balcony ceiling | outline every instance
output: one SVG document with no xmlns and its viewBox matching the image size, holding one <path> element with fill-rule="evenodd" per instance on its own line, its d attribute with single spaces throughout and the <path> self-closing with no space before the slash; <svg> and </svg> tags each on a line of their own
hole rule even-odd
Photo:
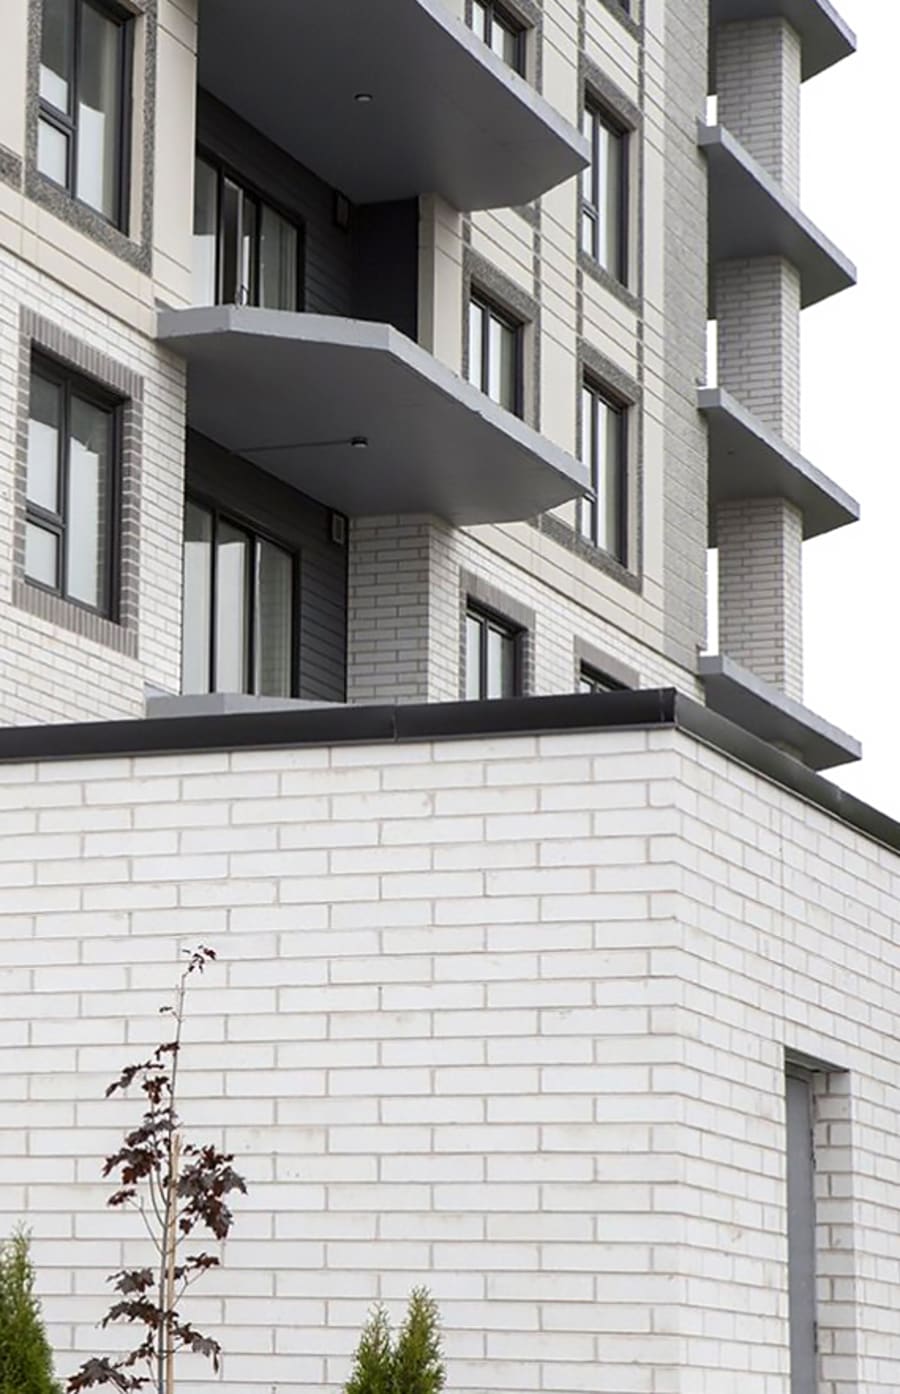
<svg viewBox="0 0 900 1394">
<path fill-rule="evenodd" d="M 218 307 L 160 312 L 157 339 L 188 361 L 188 423 L 192 428 L 332 508 L 352 516 L 431 512 L 456 525 L 527 519 L 580 495 L 589 487 L 585 467 L 467 383 L 398 331 L 384 324 L 241 307 Z M 353 437 L 366 439 L 365 449 L 352 446 Z"/>
<path fill-rule="evenodd" d="M 804 764 L 815 770 L 828 769 L 859 760 L 863 751 L 858 741 L 724 655 L 708 655 L 700 658 L 698 671 L 705 688 L 708 707 L 770 744 L 785 746 L 797 751 Z"/>
<path fill-rule="evenodd" d="M 710 0 L 711 41 L 710 50 L 710 92 L 716 91 L 715 62 L 715 30 L 720 25 L 738 21 L 751 21 L 775 17 L 787 19 L 800 36 L 802 44 L 802 80 L 809 79 L 852 54 L 856 48 L 856 35 L 827 0 Z"/>
<path fill-rule="evenodd" d="M 859 520 L 859 505 L 855 500 L 784 441 L 722 388 L 703 388 L 698 395 L 698 406 L 707 419 L 709 431 L 709 547 L 717 546 L 716 525 L 717 506 L 721 503 L 756 498 L 782 497 L 789 500 L 801 510 L 805 540 Z"/>
<path fill-rule="evenodd" d="M 780 255 L 796 265 L 801 277 L 801 303 L 804 308 L 852 286 L 856 280 L 856 266 L 812 223 L 784 190 L 724 127 L 700 124 L 699 143 L 707 156 L 709 175 L 710 270 L 718 261 Z M 710 287 L 710 314 L 714 314 L 714 287 Z"/>
<path fill-rule="evenodd" d="M 588 146 L 579 132 L 450 12 L 444 0 L 202 0 L 198 82 L 298 160 L 357 203 L 380 202 L 436 192 L 462 211 L 523 205 L 581 171 L 588 163 Z M 359 93 L 372 97 L 368 102 L 354 100 Z"/>
</svg>

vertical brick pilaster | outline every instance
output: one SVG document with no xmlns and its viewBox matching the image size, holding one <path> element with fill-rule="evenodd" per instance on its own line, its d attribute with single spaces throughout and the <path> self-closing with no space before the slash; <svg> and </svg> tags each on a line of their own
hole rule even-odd
<svg viewBox="0 0 900 1394">
<path fill-rule="evenodd" d="M 787 191 L 795 199 L 799 199 L 800 177 L 800 118 L 801 42 L 797 33 L 785 19 L 773 18 L 722 25 L 716 32 L 716 67 L 719 120 Z"/>
<path fill-rule="evenodd" d="M 411 517 L 380 517 L 353 521 L 350 532 L 348 630 L 348 700 L 359 702 L 427 701 L 428 588 L 430 519 Z"/>
<path fill-rule="evenodd" d="M 774 257 L 720 263 L 715 270 L 716 313 L 718 328 L 718 381 L 789 444 L 799 449 L 800 440 L 800 278 L 795 266 L 782 258 Z"/>
<path fill-rule="evenodd" d="M 802 644 L 802 518 L 799 510 L 786 500 L 774 498 L 720 504 L 717 516 L 719 556 L 719 619 L 721 652 L 796 700 L 803 700 Z"/>
</svg>

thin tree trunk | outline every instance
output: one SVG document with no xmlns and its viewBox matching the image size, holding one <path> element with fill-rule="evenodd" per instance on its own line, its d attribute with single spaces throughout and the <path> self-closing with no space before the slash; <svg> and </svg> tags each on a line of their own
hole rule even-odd
<svg viewBox="0 0 900 1394">
<path fill-rule="evenodd" d="M 168 1232 L 166 1238 L 166 1286 L 165 1309 L 170 1322 L 175 1300 L 175 1273 L 177 1238 L 177 1191 L 180 1163 L 181 1137 L 177 1131 L 173 1136 L 171 1155 L 168 1214 Z M 171 1326 L 167 1321 L 166 1332 L 165 1373 L 165 1394 L 174 1394 L 174 1345 Z"/>
</svg>

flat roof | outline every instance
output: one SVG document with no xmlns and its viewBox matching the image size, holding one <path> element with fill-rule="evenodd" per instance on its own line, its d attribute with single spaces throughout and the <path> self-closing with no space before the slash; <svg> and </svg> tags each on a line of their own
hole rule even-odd
<svg viewBox="0 0 900 1394">
<path fill-rule="evenodd" d="M 719 25 L 741 21 L 751 21 L 776 17 L 786 19 L 799 34 L 802 45 L 802 79 L 807 80 L 852 54 L 856 48 L 856 35 L 828 0 L 710 0 L 711 43 L 710 48 L 710 92 L 716 91 L 715 66 L 715 30 Z"/>
<path fill-rule="evenodd" d="M 822 770 L 859 760 L 863 750 L 857 740 L 767 683 L 725 655 L 706 655 L 699 660 L 698 672 L 704 683 L 708 702 L 712 709 L 767 742 L 789 746 L 797 750 L 811 769 Z"/>
<path fill-rule="evenodd" d="M 527 519 L 587 492 L 590 486 L 587 467 L 457 375 L 392 326 L 337 317 L 230 306 L 160 311 L 157 340 L 188 361 L 188 426 L 335 510 L 357 517 L 399 513 L 433 513 L 456 525 Z"/>
<path fill-rule="evenodd" d="M 801 303 L 804 308 L 852 286 L 856 281 L 856 267 L 813 223 L 770 174 L 754 159 L 724 126 L 699 124 L 699 145 L 706 153 L 709 169 L 710 310 L 714 314 L 714 265 L 720 261 L 779 255 L 796 265 L 801 277 Z"/>
<path fill-rule="evenodd" d="M 403 705 L 324 707 L 318 710 L 276 711 L 218 716 L 176 717 L 0 728 L 0 762 L 75 760 L 256 749 L 283 749 L 363 743 L 382 744 L 613 729 L 678 729 L 777 784 L 895 852 L 900 853 L 900 823 L 822 777 L 794 757 L 710 709 L 670 688 L 593 694 L 571 694 L 485 701 Z"/>
<path fill-rule="evenodd" d="M 709 434 L 709 547 L 717 546 L 716 509 L 720 503 L 756 498 L 781 497 L 793 502 L 802 512 L 804 540 L 857 521 L 861 512 L 857 501 L 791 447 L 722 387 L 699 389 L 698 408 L 707 419 Z"/>
<path fill-rule="evenodd" d="M 298 160 L 357 203 L 380 202 L 435 192 L 462 211 L 523 205 L 579 173 L 589 162 L 588 143 L 578 130 L 453 14 L 444 0 L 208 0 L 200 8 L 198 82 Z"/>
</svg>

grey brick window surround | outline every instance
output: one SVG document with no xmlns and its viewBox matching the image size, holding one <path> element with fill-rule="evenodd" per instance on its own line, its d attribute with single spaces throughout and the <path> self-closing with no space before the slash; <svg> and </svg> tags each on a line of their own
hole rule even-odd
<svg viewBox="0 0 900 1394">
<path fill-rule="evenodd" d="M 576 691 L 582 668 L 586 666 L 598 673 L 605 674 L 628 689 L 638 689 L 640 685 L 640 676 L 637 670 L 611 654 L 594 646 L 586 641 L 576 638 L 574 642 L 574 674 Z"/>
<path fill-rule="evenodd" d="M 37 169 L 40 100 L 39 91 L 43 0 L 29 0 L 26 129 L 26 153 L 24 165 L 24 194 L 99 243 L 130 265 L 149 275 L 152 263 L 153 184 L 155 137 L 155 103 L 158 0 L 116 0 L 116 8 L 132 18 L 130 103 L 123 117 L 127 171 L 125 201 L 131 215 L 124 232 Z"/>
<path fill-rule="evenodd" d="M 525 48 L 525 77 L 539 93 L 543 90 L 543 10 L 536 0 L 503 0 L 503 9 L 515 20 L 519 22 L 524 32 Z M 465 0 L 464 16 L 466 25 L 472 29 L 473 23 L 473 11 L 472 0 Z"/>
<path fill-rule="evenodd" d="M 465 246 L 463 253 L 462 376 L 469 380 L 469 304 L 473 294 L 481 294 L 499 310 L 504 311 L 521 324 L 522 344 L 521 358 L 523 379 L 521 385 L 522 417 L 528 425 L 539 430 L 540 416 L 540 376 L 541 356 L 540 303 L 470 246 Z"/>
<path fill-rule="evenodd" d="M 578 351 L 578 396 L 576 452 L 580 459 L 582 448 L 581 383 L 587 381 L 609 393 L 629 408 L 625 490 L 627 565 L 623 564 L 604 550 L 595 546 L 577 530 L 552 514 L 545 514 L 533 521 L 538 530 L 613 577 L 623 585 L 638 593 L 642 590 L 643 434 L 641 419 L 642 390 L 639 383 L 616 364 L 587 342 L 581 341 Z"/>
<path fill-rule="evenodd" d="M 643 200 L 639 138 L 642 118 L 640 110 L 602 70 L 583 53 L 580 59 L 580 80 L 586 104 L 603 114 L 607 113 L 613 122 L 625 133 L 628 143 L 626 154 L 627 179 L 623 194 L 627 216 L 624 235 L 626 268 L 641 263 L 640 247 L 642 242 L 643 218 Z M 609 291 L 636 313 L 641 312 L 641 299 L 629 283 L 624 283 L 598 263 L 581 245 L 579 236 L 578 264 L 581 270 Z M 581 189 L 579 180 L 578 195 L 580 208 Z"/>
<path fill-rule="evenodd" d="M 518 629 L 518 671 L 520 696 L 534 692 L 534 638 L 536 619 L 535 612 L 491 583 L 471 572 L 460 569 L 460 582 L 459 630 L 460 636 L 460 695 L 464 698 L 466 690 L 466 613 L 470 606 L 483 609 L 508 622 L 512 628 Z"/>
<path fill-rule="evenodd" d="M 640 40 L 643 34 L 642 17 L 642 0 L 630 0 L 627 7 L 619 0 L 598 0 L 610 13 L 616 17 L 629 34 L 634 38 Z"/>
<path fill-rule="evenodd" d="M 3 145 L 0 145 L 0 180 L 17 189 L 21 188 L 22 174 L 22 163 L 20 157 Z"/>
<path fill-rule="evenodd" d="M 14 548 L 12 604 L 48 622 L 132 657 L 137 657 L 139 605 L 139 529 L 143 410 L 143 378 L 27 308 L 21 309 L 17 406 Z M 74 370 L 122 398 L 121 452 L 118 481 L 118 506 L 115 526 L 117 574 L 114 579 L 115 618 L 108 618 L 31 584 L 25 575 L 26 464 L 27 460 L 32 356 L 35 350 Z"/>
</svg>

